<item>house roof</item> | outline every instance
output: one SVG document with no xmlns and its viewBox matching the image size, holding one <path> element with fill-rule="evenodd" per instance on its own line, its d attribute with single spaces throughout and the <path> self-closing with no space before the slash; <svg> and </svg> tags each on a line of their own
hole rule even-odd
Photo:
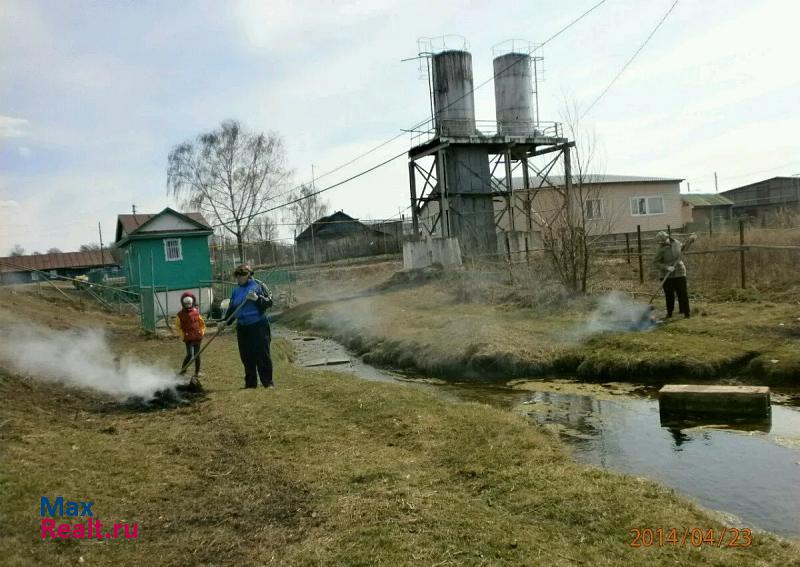
<svg viewBox="0 0 800 567">
<path fill-rule="evenodd" d="M 733 201 L 719 194 L 681 194 L 681 199 L 685 202 L 695 207 L 716 206 L 723 206 L 734 205 Z"/>
<path fill-rule="evenodd" d="M 361 234 L 366 233 L 371 233 L 377 236 L 388 236 L 385 232 L 373 228 L 348 215 L 342 211 L 338 211 L 330 215 L 322 217 L 313 223 L 299 234 L 295 240 L 300 242 L 312 239 L 312 228 L 314 238 L 336 238 L 346 236 L 356 232 Z"/>
<path fill-rule="evenodd" d="M 793 182 L 791 185 L 798 186 L 794 184 L 800 184 L 800 177 L 794 176 L 776 176 L 769 178 L 730 189 L 722 192 L 723 195 L 728 194 L 734 195 L 741 190 L 750 188 L 756 186 L 771 182 L 777 180 L 788 180 Z"/>
<path fill-rule="evenodd" d="M 116 242 L 126 239 L 136 233 L 151 221 L 167 213 L 186 219 L 197 226 L 196 230 L 201 231 L 211 231 L 212 227 L 199 212 L 192 212 L 182 213 L 168 207 L 155 214 L 122 214 L 118 215 L 118 219 L 116 233 Z"/>
<path fill-rule="evenodd" d="M 98 251 L 80 252 L 56 253 L 7 257 L 0 258 L 0 272 L 14 272 L 38 270 L 48 270 L 64 268 L 78 268 L 97 267 L 117 264 L 112 257 L 109 250 Z"/>
<path fill-rule="evenodd" d="M 582 180 L 583 184 L 593 184 L 591 185 L 606 184 L 641 183 L 680 183 L 684 179 L 680 178 L 650 177 L 646 176 L 619 175 L 603 174 L 585 174 Z M 563 186 L 564 182 L 564 176 L 556 175 L 551 175 L 547 177 L 550 184 L 557 186 Z M 523 177 L 514 177 L 512 181 L 514 189 L 524 189 Z M 543 178 L 539 176 L 531 176 L 529 182 L 532 187 L 538 187 L 542 182 Z M 577 183 L 579 178 L 573 175 L 573 184 Z M 543 187 L 549 186 L 544 183 Z"/>
</svg>

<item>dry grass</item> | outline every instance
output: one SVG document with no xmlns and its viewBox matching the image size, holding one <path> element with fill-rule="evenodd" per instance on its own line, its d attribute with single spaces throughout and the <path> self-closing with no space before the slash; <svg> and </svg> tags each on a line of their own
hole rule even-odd
<svg viewBox="0 0 800 567">
<path fill-rule="evenodd" d="M 796 337 L 800 330 L 800 308 L 788 302 L 750 301 L 723 302 L 695 301 L 693 319 L 676 321 L 647 333 L 605 333 L 588 337 L 580 333 L 596 303 L 592 298 L 571 297 L 544 284 L 521 287 L 520 280 L 511 284 L 490 273 L 474 274 L 445 275 L 439 280 L 361 297 L 298 306 L 284 316 L 288 324 L 329 334 L 364 356 L 367 361 L 439 375 L 482 379 L 567 373 L 591 380 L 703 381 L 742 378 L 756 382 L 795 384 L 800 373 L 800 353 L 796 348 Z M 491 297 L 502 297 L 502 302 L 492 303 Z"/>
<path fill-rule="evenodd" d="M 719 523 L 692 504 L 652 482 L 593 469 L 571 462 L 554 437 L 531 426 L 521 417 L 477 404 L 450 404 L 412 388 L 362 381 L 351 377 L 296 368 L 287 363 L 287 345 L 277 344 L 277 390 L 242 391 L 236 349 L 230 337 L 221 337 L 205 359 L 207 395 L 202 401 L 179 409 L 146 412 L 129 411 L 96 396 L 6 375 L 0 376 L 0 540 L 6 565 L 26 565 L 111 564 L 182 565 L 536 565 L 796 565 L 799 549 L 765 534 L 755 534 L 753 548 L 630 547 L 631 527 L 722 528 Z M 37 541 L 38 502 L 41 495 L 94 500 L 94 510 L 103 521 L 139 522 L 140 540 L 111 542 Z M 167 363 L 175 357 L 176 342 L 151 340 L 124 331 L 129 323 L 106 315 L 75 311 L 71 322 L 88 325 L 96 317 L 116 330 L 117 345 L 145 360 Z M 35 301 L 16 299 L 17 317 L 48 317 Z"/>
</svg>

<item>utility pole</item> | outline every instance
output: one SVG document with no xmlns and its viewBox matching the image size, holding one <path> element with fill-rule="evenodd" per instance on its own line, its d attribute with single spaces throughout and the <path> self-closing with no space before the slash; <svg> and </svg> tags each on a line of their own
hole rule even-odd
<svg viewBox="0 0 800 567">
<path fill-rule="evenodd" d="M 296 258 L 295 253 L 296 245 L 297 231 L 295 227 L 294 234 L 294 239 L 292 243 L 292 260 L 293 268 L 296 272 Z"/>
<path fill-rule="evenodd" d="M 136 205 L 134 204 L 132 204 L 132 214 L 135 215 L 136 213 Z"/>
<path fill-rule="evenodd" d="M 315 220 L 313 217 L 315 216 L 314 205 L 313 199 L 310 204 L 311 208 L 310 212 L 311 232 L 313 263 L 316 264 L 317 262 L 317 256 L 315 243 L 314 224 Z M 314 164 L 312 164 L 312 193 L 315 192 L 315 181 Z M 310 198 L 314 199 L 315 197 Z"/>
<path fill-rule="evenodd" d="M 100 244 L 101 262 L 103 262 L 103 240 L 102 235 L 101 224 L 102 223 L 98 222 L 99 240 Z"/>
<path fill-rule="evenodd" d="M 715 170 L 714 174 L 715 192 L 716 193 L 718 193 L 718 180 L 717 173 Z"/>
</svg>

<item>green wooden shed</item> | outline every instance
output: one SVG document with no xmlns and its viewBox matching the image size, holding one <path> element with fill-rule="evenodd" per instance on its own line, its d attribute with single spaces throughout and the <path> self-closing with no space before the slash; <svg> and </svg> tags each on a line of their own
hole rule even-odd
<svg viewBox="0 0 800 567">
<path fill-rule="evenodd" d="M 211 227 L 201 214 L 196 212 L 180 213 L 168 207 L 156 214 L 118 214 L 115 240 L 116 254 L 125 271 L 129 288 L 143 295 L 154 295 L 156 303 L 156 310 L 166 316 L 172 316 L 180 310 L 180 296 L 185 290 L 193 291 L 198 299 L 202 313 L 208 313 L 213 299 L 211 287 L 212 276 L 208 240 L 213 231 Z"/>
</svg>

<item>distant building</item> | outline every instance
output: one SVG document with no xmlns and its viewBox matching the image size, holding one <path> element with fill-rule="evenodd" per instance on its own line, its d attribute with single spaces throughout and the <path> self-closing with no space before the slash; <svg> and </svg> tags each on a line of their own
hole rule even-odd
<svg viewBox="0 0 800 567">
<path fill-rule="evenodd" d="M 577 179 L 573 181 L 573 210 L 583 213 L 589 234 L 614 236 L 637 232 L 637 225 L 643 233 L 651 233 L 669 228 L 677 229 L 684 225 L 680 187 L 681 178 L 670 178 L 594 174 L 586 176 L 580 185 Z M 549 176 L 545 179 L 532 176 L 526 189 L 522 178 L 513 178 L 514 189 L 510 215 L 507 199 L 501 196 L 494 197 L 494 208 L 499 250 L 505 250 L 508 244 L 514 253 L 541 246 L 541 229 L 555 222 L 560 214 L 563 218 L 564 200 L 560 191 L 564 184 L 564 176 Z M 419 219 L 424 235 L 441 235 L 441 222 L 438 201 L 432 200 L 424 205 Z"/>
<path fill-rule="evenodd" d="M 708 228 L 712 230 L 714 226 L 721 226 L 733 220 L 733 201 L 720 194 L 682 194 L 681 199 L 683 203 L 683 219 L 685 225 L 694 225 L 691 229 L 696 230 Z"/>
<path fill-rule="evenodd" d="M 93 269 L 115 267 L 117 264 L 109 250 L 81 252 L 53 253 L 4 257 L 0 258 L 0 283 L 6 284 L 15 283 L 29 283 L 39 281 L 43 279 L 52 279 L 62 276 L 72 278 L 76 276 L 85 274 Z"/>
<path fill-rule="evenodd" d="M 320 218 L 300 233 L 295 239 L 297 260 L 304 262 L 324 262 L 347 258 L 375 255 L 399 251 L 399 243 L 397 238 L 390 234 L 367 225 L 340 211 L 339 211 L 325 217 Z"/>
<path fill-rule="evenodd" d="M 125 271 L 130 289 L 137 292 L 155 294 L 158 309 L 170 315 L 180 310 L 180 294 L 187 290 L 195 292 L 204 313 L 209 309 L 213 298 L 211 288 L 212 275 L 209 252 L 208 238 L 214 231 L 200 213 L 180 213 L 168 207 L 156 214 L 118 214 L 115 246 Z"/>
<path fill-rule="evenodd" d="M 728 190 L 720 194 L 733 201 L 733 215 L 738 218 L 745 217 L 753 220 L 758 219 L 763 225 L 772 224 L 779 216 L 787 214 L 794 215 L 800 213 L 800 177 L 774 177 L 769 179 Z"/>
</svg>

